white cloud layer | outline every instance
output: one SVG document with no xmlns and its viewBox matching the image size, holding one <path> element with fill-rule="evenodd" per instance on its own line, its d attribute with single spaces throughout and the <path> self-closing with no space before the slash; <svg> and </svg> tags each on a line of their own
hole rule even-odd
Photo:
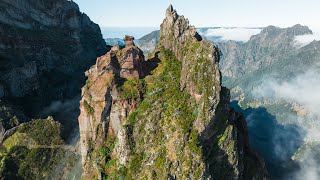
<svg viewBox="0 0 320 180">
<path fill-rule="evenodd" d="M 320 31 L 317 31 L 312 34 L 304 35 L 296 36 L 294 40 L 294 44 L 299 48 L 303 47 L 309 44 L 313 41 L 315 40 L 318 41 L 320 40 Z"/>
<path fill-rule="evenodd" d="M 309 133 L 307 134 L 306 139 L 308 141 L 320 140 L 320 79 L 320 75 L 316 69 L 310 70 L 303 74 L 299 75 L 287 82 L 280 82 L 273 79 L 266 80 L 265 82 L 254 90 L 253 93 L 256 97 L 267 99 L 280 99 L 288 103 L 297 105 L 304 109 L 306 112 L 305 118 L 303 118 L 303 122 L 296 122 L 298 123 L 302 123 L 298 125 L 306 128 Z"/>
<path fill-rule="evenodd" d="M 304 139 L 304 143 L 316 142 L 320 142 L 320 79 L 319 68 L 314 68 L 308 71 L 293 78 L 289 81 L 285 82 L 280 82 L 274 79 L 265 80 L 265 82 L 256 88 L 253 93 L 257 98 L 270 100 L 279 99 L 291 104 L 298 104 L 304 110 L 306 114 L 302 117 L 297 116 L 296 122 L 289 122 L 295 124 L 302 128 L 306 133 Z M 320 179 L 319 165 L 314 159 L 320 158 L 309 153 L 308 151 L 305 155 L 309 158 L 301 163 L 301 170 L 294 175 L 295 179 L 305 179 L 316 180 Z"/>
<path fill-rule="evenodd" d="M 221 40 L 224 41 L 231 40 L 247 42 L 253 34 L 254 35 L 259 34 L 261 31 L 261 29 L 255 28 L 217 28 L 215 29 L 208 29 L 207 31 L 203 32 L 203 35 L 207 37 L 217 37 L 221 36 L 222 37 Z"/>
</svg>

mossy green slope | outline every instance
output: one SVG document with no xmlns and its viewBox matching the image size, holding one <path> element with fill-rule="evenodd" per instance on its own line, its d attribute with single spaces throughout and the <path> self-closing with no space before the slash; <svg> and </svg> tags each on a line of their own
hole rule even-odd
<svg viewBox="0 0 320 180">
<path fill-rule="evenodd" d="M 202 170 L 197 170 L 204 167 L 201 161 L 201 150 L 198 146 L 197 131 L 191 127 L 197 116 L 197 106 L 194 99 L 187 93 L 180 90 L 180 76 L 182 67 L 181 62 L 176 59 L 172 52 L 161 48 L 161 63 L 152 76 L 147 77 L 146 81 L 148 85 L 146 95 L 139 108 L 135 113 L 130 116 L 126 127 L 132 132 L 131 137 L 131 143 L 133 159 L 138 159 L 134 156 L 142 156 L 140 164 L 129 163 L 128 174 L 132 177 L 140 177 L 164 179 L 168 179 L 170 174 L 181 171 L 176 175 L 180 178 L 184 179 L 188 177 L 192 177 L 196 179 L 200 177 Z M 181 163 L 183 168 L 178 167 Z M 146 167 L 147 163 L 150 166 Z M 132 167 L 133 164 L 137 167 Z"/>
<path fill-rule="evenodd" d="M 79 160 L 79 156 L 72 152 L 64 143 L 60 135 L 60 124 L 50 118 L 48 119 L 42 119 L 34 120 L 28 123 L 23 124 L 18 127 L 13 135 L 4 140 L 2 144 L 0 157 L 1 161 L 0 166 L 0 179 L 25 179 L 29 180 L 46 179 L 66 179 L 68 175 L 62 173 L 65 171 L 71 171 Z"/>
</svg>

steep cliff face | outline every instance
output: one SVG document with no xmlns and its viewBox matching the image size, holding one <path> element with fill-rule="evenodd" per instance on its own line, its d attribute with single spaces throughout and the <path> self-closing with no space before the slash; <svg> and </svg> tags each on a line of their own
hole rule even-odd
<svg viewBox="0 0 320 180">
<path fill-rule="evenodd" d="M 105 141 L 108 133 L 108 138 L 115 138 L 119 139 L 119 146 L 123 137 L 125 142 L 125 129 L 123 126 L 128 115 L 137 108 L 141 89 L 138 78 L 142 78 L 145 72 L 145 63 L 144 56 L 141 50 L 133 44 L 134 37 L 126 36 L 124 39 L 126 45 L 123 49 L 117 45 L 112 48 L 110 52 L 98 58 L 96 65 L 93 66 L 85 73 L 88 78 L 85 87 L 82 88 L 81 113 L 79 118 L 81 145 L 82 162 L 84 167 L 84 176 L 90 177 L 97 174 L 101 170 L 94 161 L 98 159 L 98 165 L 102 159 L 99 159 L 100 155 L 100 150 L 104 148 Z M 126 152 L 119 152 L 118 157 L 122 156 L 122 159 L 126 158 Z M 123 150 L 129 150 L 127 147 Z M 118 159 L 122 162 L 124 160 Z"/>
<path fill-rule="evenodd" d="M 37 115 L 43 106 L 47 105 L 53 100 L 67 99 L 75 96 L 75 94 L 80 94 L 79 90 L 84 80 L 83 72 L 94 63 L 96 57 L 103 54 L 107 49 L 102 37 L 99 26 L 91 21 L 88 16 L 80 12 L 78 6 L 74 2 L 65 0 L 51 1 L 27 0 L 28 1 L 16 0 L 0 0 L 0 58 L 1 62 L 0 67 L 0 81 L 1 97 L 8 99 L 18 100 L 23 105 L 27 112 L 33 115 Z"/>
<path fill-rule="evenodd" d="M 166 17 L 161 26 L 159 43 L 154 53 L 154 57 L 146 61 L 142 58 L 127 58 L 139 53 L 139 49 L 130 43 L 123 49 L 116 46 L 104 56 L 98 58 L 97 63 L 87 73 L 88 78 L 87 85 L 82 89 L 83 95 L 81 102 L 81 113 L 79 118 L 83 166 L 84 172 L 82 177 L 89 178 L 95 177 L 102 178 L 106 176 L 115 178 L 152 179 L 189 179 L 263 179 L 267 177 L 262 160 L 249 149 L 246 124 L 241 114 L 237 113 L 229 107 L 229 91 L 221 86 L 221 76 L 218 68 L 219 56 L 219 51 L 215 46 L 204 40 L 201 37 L 183 16 L 179 16 L 171 5 L 166 12 Z M 137 72 L 142 66 L 143 76 L 120 76 L 126 60 L 138 59 L 134 68 Z M 136 53 L 132 53 L 131 49 L 137 49 Z"/>
<path fill-rule="evenodd" d="M 43 179 L 47 178 L 56 179 L 64 178 L 68 179 L 79 178 L 80 171 L 67 177 L 68 172 L 77 171 L 79 159 L 74 141 L 74 133 L 77 129 L 77 121 L 81 85 L 85 83 L 84 71 L 94 64 L 97 56 L 104 54 L 108 49 L 102 37 L 99 26 L 91 21 L 88 16 L 80 12 L 78 6 L 73 1 L 63 0 L 49 1 L 31 0 L 0 0 L 0 124 L 0 157 L 1 161 L 0 168 L 0 179 Z M 48 115 L 53 115 L 49 122 L 45 119 Z M 55 121 L 61 121 L 62 127 Z M 67 142 L 71 147 L 67 145 L 63 140 Z M 52 141 L 59 138 L 59 141 Z"/>
</svg>

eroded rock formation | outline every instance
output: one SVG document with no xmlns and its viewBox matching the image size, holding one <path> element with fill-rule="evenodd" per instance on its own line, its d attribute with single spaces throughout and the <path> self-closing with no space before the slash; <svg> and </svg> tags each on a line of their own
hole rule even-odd
<svg viewBox="0 0 320 180">
<path fill-rule="evenodd" d="M 87 179 L 107 177 L 111 178 L 156 179 L 267 179 L 263 161 L 249 149 L 246 123 L 242 115 L 234 111 L 229 105 L 230 97 L 228 89 L 221 87 L 221 76 L 218 68 L 219 58 L 219 51 L 216 46 L 202 39 L 195 29 L 183 16 L 179 16 L 171 5 L 166 12 L 166 17 L 161 26 L 159 43 L 154 52 L 154 57 L 146 61 L 138 48 L 134 45 L 132 37 L 126 37 L 126 47 L 122 48 L 116 45 L 111 51 L 97 60 L 97 64 L 87 71 L 88 80 L 86 86 L 82 88 L 81 113 L 79 118 L 83 166 L 83 177 Z M 124 70 L 131 70 L 127 75 L 120 73 Z"/>
<path fill-rule="evenodd" d="M 131 88 L 124 86 L 126 85 L 124 81 L 129 80 L 133 81 L 143 77 L 145 71 L 145 60 L 142 51 L 134 45 L 133 40 L 134 38 L 130 36 L 126 36 L 124 39 L 126 43 L 126 47 L 119 47 L 119 45 L 115 45 L 107 54 L 98 58 L 96 65 L 92 66 L 86 73 L 88 79 L 85 87 L 82 88 L 81 113 L 79 119 L 81 142 L 82 161 L 84 166 L 84 177 L 89 176 L 92 171 L 98 171 L 94 168 L 94 164 L 92 161 L 100 155 L 93 153 L 98 150 L 105 142 L 107 135 L 112 136 L 116 136 L 119 141 L 119 146 L 126 143 L 125 130 L 123 126 L 128 115 L 137 109 L 138 104 L 135 100 L 129 101 L 126 98 L 137 93 L 134 89 L 125 89 L 128 91 L 133 90 L 127 94 L 120 93 L 125 88 Z M 124 164 L 126 161 L 126 151 L 129 149 L 123 147 L 119 149 L 118 155 L 122 157 L 118 160 Z M 120 84 L 124 85 L 120 88 L 119 89 Z"/>
</svg>

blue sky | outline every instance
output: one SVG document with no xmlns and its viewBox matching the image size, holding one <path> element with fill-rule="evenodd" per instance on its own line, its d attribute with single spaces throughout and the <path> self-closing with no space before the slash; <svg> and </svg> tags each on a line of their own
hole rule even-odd
<svg viewBox="0 0 320 180">
<path fill-rule="evenodd" d="M 159 27 L 165 15 L 165 10 L 169 4 L 173 4 L 174 8 L 177 9 L 178 13 L 186 16 L 192 24 L 198 27 L 218 26 L 263 27 L 269 25 L 275 25 L 281 27 L 287 27 L 298 23 L 320 29 L 320 22 L 319 24 L 320 13 L 319 9 L 320 5 L 320 0 L 118 0 L 73 0 L 80 5 L 80 10 L 88 14 L 91 19 L 102 27 Z"/>
</svg>

